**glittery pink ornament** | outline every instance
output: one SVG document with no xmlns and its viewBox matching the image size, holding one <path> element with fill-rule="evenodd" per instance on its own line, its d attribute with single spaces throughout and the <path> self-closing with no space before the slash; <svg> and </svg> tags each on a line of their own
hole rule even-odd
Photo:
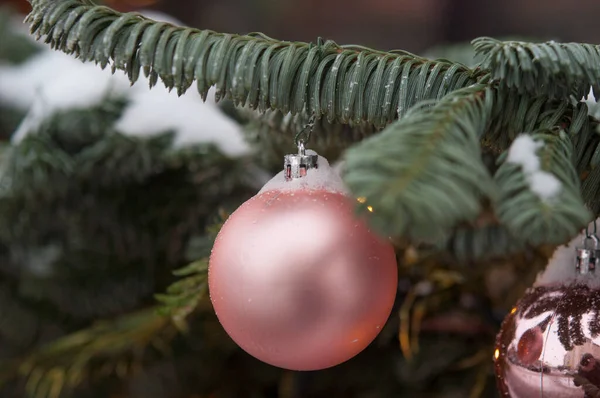
<svg viewBox="0 0 600 398">
<path fill-rule="evenodd" d="M 335 366 L 355 356 L 370 344 L 379 333 L 390 315 L 397 288 L 397 268 L 394 250 L 390 243 L 372 233 L 364 222 L 354 215 L 354 202 L 337 189 L 340 185 L 338 176 L 329 170 L 326 160 L 320 157 L 319 170 L 308 170 L 301 179 L 265 188 L 231 215 L 219 233 L 210 258 L 209 273 L 210 296 L 218 318 L 230 337 L 244 350 L 262 361 L 278 367 L 294 370 L 316 370 Z M 282 173 L 273 180 L 284 178 Z"/>
<path fill-rule="evenodd" d="M 541 274 L 533 288 L 529 289 L 506 318 L 498 335 L 494 355 L 498 389 L 502 397 L 511 398 L 589 398 L 598 397 L 600 393 L 600 275 L 596 272 L 599 250 L 598 238 L 582 236 L 574 240 L 571 244 L 558 249 L 549 263 L 545 272 Z M 588 240 L 595 242 L 591 248 L 585 246 Z"/>
</svg>

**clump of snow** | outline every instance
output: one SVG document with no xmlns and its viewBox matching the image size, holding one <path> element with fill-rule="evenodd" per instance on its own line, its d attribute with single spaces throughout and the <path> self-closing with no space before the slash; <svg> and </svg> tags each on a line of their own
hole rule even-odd
<svg viewBox="0 0 600 398">
<path fill-rule="evenodd" d="M 70 56 L 47 49 L 23 64 L 15 66 L 0 66 L 0 103 L 30 110 L 13 137 L 13 142 L 19 142 L 28 134 L 35 131 L 44 120 L 57 111 L 72 109 L 84 109 L 97 105 L 110 98 L 126 98 L 129 102 L 123 114 L 114 126 L 117 132 L 135 136 L 150 136 L 169 131 L 175 132 L 175 146 L 182 146 L 200 143 L 214 143 L 225 153 L 234 157 L 250 152 L 250 146 L 245 142 L 242 128 L 220 110 L 214 101 L 214 94 L 209 93 L 210 101 L 204 102 L 197 91 L 192 87 L 180 98 L 175 91 L 169 92 L 161 83 L 149 90 L 149 80 L 142 76 L 132 87 L 123 72 L 118 71 L 113 75 L 108 67 L 104 70 L 92 63 L 84 63 Z M 163 14 L 145 11 L 141 13 L 153 19 L 180 25 L 179 21 Z"/>
<path fill-rule="evenodd" d="M 241 128 L 236 122 L 224 115 L 214 103 L 204 103 L 197 91 L 192 89 L 179 98 L 175 92 L 170 92 L 163 86 L 157 86 L 151 90 L 146 89 L 133 91 L 129 97 L 131 102 L 115 126 L 116 130 L 125 134 L 137 136 L 146 136 L 170 130 L 176 131 L 175 146 L 183 146 L 203 142 L 210 142 L 217 143 L 221 150 L 230 155 L 240 155 L 249 151 L 249 146 L 244 139 Z"/>
<path fill-rule="evenodd" d="M 34 57 L 21 68 L 16 67 L 11 70 L 0 71 L 0 101 L 5 102 L 12 101 L 13 104 L 30 110 L 13 136 L 13 142 L 18 142 L 31 131 L 35 131 L 44 120 L 55 112 L 71 109 L 82 109 L 95 106 L 105 99 L 111 97 L 125 96 L 130 86 L 127 79 L 123 73 L 112 75 L 109 69 L 103 70 L 94 64 L 82 62 L 60 53 L 46 51 Z"/>
<path fill-rule="evenodd" d="M 555 251 L 546 268 L 543 272 L 539 274 L 533 286 L 541 286 L 561 284 L 571 284 L 578 283 L 585 284 L 594 288 L 600 288 L 600 269 L 584 275 L 580 274 L 576 269 L 576 248 L 583 247 L 586 232 L 584 229 L 580 234 L 567 244 L 559 247 Z M 594 227 L 594 221 L 588 227 L 588 231 L 593 231 Z M 587 248 L 592 243 L 589 240 Z M 600 222 L 599 218 L 595 223 Z"/>
<path fill-rule="evenodd" d="M 582 99 L 582 102 L 585 102 L 588 108 L 588 115 L 589 115 L 598 119 L 600 119 L 600 104 L 597 103 L 594 97 L 593 90 L 594 89 L 590 89 L 590 91 L 588 95 Z"/>
<path fill-rule="evenodd" d="M 64 89 L 57 93 L 52 88 L 60 85 L 56 80 L 63 76 L 65 71 L 75 71 L 82 75 L 81 71 L 88 68 L 90 72 L 99 68 L 89 64 L 84 64 L 69 56 L 53 51 L 44 51 L 32 57 L 22 65 L 0 65 L 0 104 L 10 105 L 23 109 L 28 109 L 41 96 L 53 95 L 57 97 L 65 96 L 71 98 L 49 98 L 48 102 L 61 101 L 77 100 L 78 93 L 66 93 L 72 95 L 65 95 Z M 73 83 L 82 83 L 74 81 Z"/>
<path fill-rule="evenodd" d="M 288 181 L 285 180 L 284 169 L 274 177 L 257 193 L 260 194 L 271 191 L 317 190 L 321 190 L 348 195 L 348 191 L 338 172 L 334 168 L 330 166 L 328 161 L 323 156 L 318 156 L 318 168 L 312 169 L 308 169 L 306 176 Z M 311 150 L 306 150 L 306 155 L 317 155 L 317 153 Z"/>
<path fill-rule="evenodd" d="M 539 158 L 536 151 L 544 146 L 543 142 L 537 141 L 528 135 L 521 135 L 515 139 L 510 148 L 508 153 L 507 162 L 520 165 L 530 186 L 531 191 L 544 201 L 548 201 L 553 199 L 561 192 L 561 182 L 553 175 L 542 170 Z"/>
</svg>

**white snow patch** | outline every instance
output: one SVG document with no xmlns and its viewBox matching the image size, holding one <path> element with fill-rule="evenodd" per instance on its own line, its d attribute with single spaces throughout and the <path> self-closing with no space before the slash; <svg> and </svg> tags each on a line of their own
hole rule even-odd
<svg viewBox="0 0 600 398">
<path fill-rule="evenodd" d="M 72 109 L 83 109 L 96 105 L 109 98 L 127 98 L 130 102 L 115 127 L 120 133 L 138 136 L 150 136 L 170 130 L 176 132 L 175 145 L 182 146 L 199 143 L 213 143 L 228 155 L 235 156 L 250 152 L 250 147 L 245 141 L 241 126 L 221 112 L 214 100 L 214 87 L 210 92 L 205 103 L 193 86 L 183 96 L 178 97 L 175 91 L 169 92 L 161 83 L 149 90 L 149 80 L 142 76 L 132 87 L 123 72 L 118 71 L 113 76 L 109 67 L 104 70 L 92 63 L 84 63 L 70 56 L 46 49 L 20 66 L 0 66 L 0 104 L 8 104 L 28 111 L 27 115 L 13 136 L 12 141 L 16 143 L 38 128 L 45 119 L 57 111 Z M 153 19 L 181 25 L 178 21 L 164 14 L 144 10 L 141 14 Z"/>
<path fill-rule="evenodd" d="M 176 132 L 175 146 L 182 146 L 204 142 L 210 142 L 214 143 L 227 154 L 235 156 L 249 152 L 250 148 L 244 139 L 241 127 L 234 121 L 221 112 L 215 104 L 210 102 L 204 103 L 197 91 L 192 89 L 179 98 L 175 92 L 170 92 L 163 86 L 156 86 L 152 90 L 142 89 L 132 91 L 130 97 L 131 103 L 117 122 L 115 126 L 116 130 L 125 134 L 136 136 L 148 136 L 171 130 Z"/>
<path fill-rule="evenodd" d="M 590 91 L 588 95 L 581 100 L 581 102 L 585 102 L 588 108 L 588 115 L 589 115 L 598 119 L 600 119 L 600 104 L 597 103 L 594 97 L 593 93 L 593 89 L 590 89 Z"/>
<path fill-rule="evenodd" d="M 344 183 L 336 170 L 330 166 L 328 161 L 323 156 L 318 156 L 318 169 L 307 169 L 307 175 L 301 178 L 286 181 L 284 175 L 284 169 L 274 177 L 260 190 L 258 194 L 271 191 L 290 191 L 307 189 L 308 190 L 321 190 L 348 195 L 348 191 Z M 306 150 L 306 155 L 316 155 L 316 151 Z"/>
<path fill-rule="evenodd" d="M 578 283 L 585 284 L 593 288 L 600 288 L 600 270 L 583 275 L 579 274 L 576 269 L 576 247 L 582 247 L 586 233 L 584 229 L 580 234 L 567 244 L 557 248 L 544 271 L 538 275 L 537 279 L 533 286 L 561 285 Z M 588 231 L 593 231 L 594 227 L 593 221 L 588 227 Z M 595 222 L 600 223 L 600 218 Z"/>
<path fill-rule="evenodd" d="M 0 65 L 0 103 L 15 106 L 25 110 L 31 107 L 38 97 L 50 94 L 53 97 L 59 97 L 64 95 L 64 90 L 60 89 L 60 84 L 54 80 L 65 74 L 65 71 L 78 71 L 81 75 L 81 70 L 86 68 L 83 63 L 69 56 L 53 51 L 44 51 L 32 57 L 24 64 L 15 66 Z M 78 100 L 78 93 L 70 93 L 74 100 Z M 92 65 L 88 65 L 90 69 L 100 69 Z M 57 92 L 52 90 L 57 88 L 61 90 Z M 61 101 L 69 101 L 68 97 Z"/>
<path fill-rule="evenodd" d="M 121 71 L 113 76 L 108 68 L 104 70 L 92 63 L 84 63 L 63 54 L 46 51 L 29 61 L 24 68 L 15 68 L 11 71 L 0 71 L 0 91 L 3 100 L 8 100 L 7 95 L 11 91 L 22 105 L 29 105 L 29 112 L 13 136 L 12 141 L 19 142 L 30 132 L 36 130 L 43 121 L 55 112 L 71 109 L 84 109 L 97 105 L 107 98 L 125 96 L 129 89 L 129 81 Z M 32 81 L 27 83 L 28 78 Z"/>
<path fill-rule="evenodd" d="M 510 148 L 508 153 L 507 162 L 517 164 L 521 166 L 523 171 L 532 191 L 544 201 L 552 200 L 561 192 L 561 182 L 552 174 L 541 170 L 540 160 L 536 152 L 545 145 L 543 142 L 535 141 L 530 135 L 521 135 L 515 139 Z"/>
</svg>

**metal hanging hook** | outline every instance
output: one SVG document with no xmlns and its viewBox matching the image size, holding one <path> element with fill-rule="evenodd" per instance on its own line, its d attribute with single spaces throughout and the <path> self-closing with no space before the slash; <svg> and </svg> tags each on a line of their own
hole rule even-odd
<svg viewBox="0 0 600 398">
<path fill-rule="evenodd" d="M 304 126 L 302 130 L 295 134 L 294 140 L 295 144 L 299 149 L 300 145 L 304 146 L 309 141 L 317 118 L 313 115 L 309 120 L 309 122 Z"/>
<path fill-rule="evenodd" d="M 306 176 L 308 170 L 318 168 L 318 156 L 314 154 L 307 155 L 305 145 L 308 141 L 312 132 L 316 118 L 313 116 L 305 127 L 295 135 L 294 140 L 298 150 L 298 154 L 292 154 L 284 156 L 284 176 L 287 181 L 304 177 Z"/>
<path fill-rule="evenodd" d="M 593 222 L 593 230 L 592 234 L 590 234 L 589 229 L 590 225 L 586 226 L 586 237 L 588 238 L 592 235 L 597 237 L 597 221 L 596 218 Z"/>
<path fill-rule="evenodd" d="M 303 140 L 299 140 L 297 143 L 298 151 L 298 155 L 303 156 L 306 154 L 306 150 L 304 145 L 304 141 Z"/>
<path fill-rule="evenodd" d="M 576 247 L 576 269 L 580 274 L 584 275 L 595 271 L 598 261 L 600 261 L 600 240 L 597 235 L 597 230 L 596 221 L 593 222 L 593 231 L 591 234 L 588 227 L 586 227 L 586 232 L 583 238 L 581 247 Z"/>
</svg>

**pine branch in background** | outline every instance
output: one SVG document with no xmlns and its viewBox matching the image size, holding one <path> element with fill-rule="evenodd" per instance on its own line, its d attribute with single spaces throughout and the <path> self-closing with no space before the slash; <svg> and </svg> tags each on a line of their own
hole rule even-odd
<svg viewBox="0 0 600 398">
<path fill-rule="evenodd" d="M 580 195 L 580 186 L 577 174 L 572 163 L 572 145 L 565 131 L 554 131 L 542 130 L 518 137 L 508 151 L 500 159 L 501 165 L 495 176 L 500 191 L 496 204 L 496 213 L 500 221 L 518 241 L 535 246 L 546 244 L 557 245 L 567 241 L 579 231 L 581 225 L 589 222 L 592 216 L 586 208 Z"/>
<path fill-rule="evenodd" d="M 94 61 L 105 67 L 110 64 L 113 68 L 125 70 L 132 82 L 137 81 L 141 68 L 154 85 L 160 77 L 165 86 L 183 93 L 196 81 L 198 91 L 205 97 L 210 86 L 217 85 L 217 98 L 231 98 L 235 104 L 263 111 L 274 109 L 295 114 L 302 112 L 318 118 L 324 116 L 328 121 L 349 124 L 366 124 L 381 128 L 407 112 L 410 107 L 423 100 L 439 99 L 453 90 L 472 84 L 485 73 L 473 71 L 461 65 L 427 60 L 405 52 L 382 52 L 354 46 L 339 46 L 330 41 L 313 44 L 277 41 L 260 34 L 241 36 L 174 26 L 149 20 L 136 14 L 122 14 L 105 7 L 92 6 L 87 2 L 76 0 L 55 1 L 33 0 L 33 12 L 27 17 L 33 32 L 55 48 L 87 61 Z"/>
<path fill-rule="evenodd" d="M 246 182 L 249 164 L 243 159 L 231 159 L 213 146 L 202 144 L 178 149 L 172 146 L 173 135 L 168 133 L 150 137 L 130 137 L 115 132 L 113 126 L 125 104 L 117 99 L 83 110 L 72 110 L 56 113 L 18 143 L 7 147 L 2 160 L 2 183 L 0 201 L 0 244 L 6 245 L 10 261 L 0 263 L 0 270 L 18 278 L 22 286 L 31 286 L 20 293 L 45 304 L 62 316 L 66 315 L 79 321 L 115 315 L 137 308 L 170 283 L 170 271 L 185 265 L 184 253 L 189 237 L 203 231 L 209 219 L 215 215 L 219 206 L 232 209 L 256 190 Z M 8 324 L 13 330 L 18 325 Z"/>
<path fill-rule="evenodd" d="M 0 38 L 0 70 L 5 65 L 20 65 L 32 56 L 40 51 L 41 47 L 26 36 L 26 31 L 15 31 L 16 21 L 21 16 L 17 16 L 10 7 L 4 6 L 0 6 Z M 25 111 L 13 105 L 2 103 L 0 106 L 0 142 L 8 140 L 13 131 L 14 132 L 25 115 Z"/>
<path fill-rule="evenodd" d="M 68 335 L 40 348 L 23 358 L 0 364 L 0 385 L 16 377 L 27 377 L 27 383 L 25 389 L 28 398 L 59 398 L 64 391 L 71 391 L 87 379 L 114 374 L 120 377 L 126 377 L 143 363 L 145 354 L 151 346 L 163 354 L 168 354 L 168 342 L 175 334 L 168 318 L 156 315 L 154 308 L 121 317 L 115 320 L 98 322 L 90 328 Z"/>
<path fill-rule="evenodd" d="M 27 396 L 31 398 L 58 398 L 64 392 L 71 392 L 83 384 L 112 375 L 122 378 L 129 377 L 149 361 L 155 359 L 156 355 L 147 355 L 152 346 L 158 354 L 164 356 L 170 354 L 171 341 L 179 331 L 188 331 L 187 316 L 196 309 L 200 301 L 206 297 L 207 289 L 207 267 L 208 259 L 203 259 L 192 263 L 173 273 L 182 279 L 172 284 L 165 294 L 155 296 L 162 305 L 119 317 L 118 319 L 96 322 L 91 327 L 60 338 L 35 350 L 26 357 L 0 362 L 0 385 L 20 376 L 27 378 L 26 389 Z M 199 250 L 205 257 L 208 251 L 206 241 L 213 241 L 227 216 L 223 211 L 219 216 L 220 221 L 208 227 L 207 233 Z M 16 324 L 28 330 L 36 330 L 26 325 L 21 318 Z"/>
<path fill-rule="evenodd" d="M 95 167 L 95 161 L 102 160 L 97 157 L 88 161 L 88 152 L 94 155 L 107 146 L 109 151 L 116 148 L 106 144 L 105 137 L 115 133 L 111 127 L 121 115 L 126 105 L 126 101 L 119 99 L 108 99 L 97 106 L 86 109 L 77 109 L 55 112 L 18 144 L 11 147 L 10 156 L 6 164 L 7 172 L 2 175 L 3 183 L 9 183 L 13 193 L 31 191 L 44 187 L 41 194 L 49 199 L 59 195 L 64 195 L 69 183 L 74 177 L 82 181 L 88 173 L 90 165 Z M 148 169 L 136 170 L 138 181 L 141 176 L 148 176 Z M 124 181 L 128 180 L 128 169 L 116 175 L 123 176 Z M 107 177 L 115 178 L 114 169 L 106 172 Z M 148 157 L 148 151 L 139 147 L 138 152 Z M 99 171 L 104 171 L 104 167 L 99 167 Z M 125 147 L 125 151 L 129 150 L 130 145 Z M 71 134 L 75 130 L 79 134 Z M 83 169 L 88 169 L 86 173 Z"/>
<path fill-rule="evenodd" d="M 429 49 L 424 53 L 425 57 L 438 60 L 443 59 L 463 64 L 472 69 L 475 69 L 481 66 L 477 58 L 477 54 L 473 45 L 471 42 L 461 42 L 452 44 L 448 43 L 441 45 L 437 45 L 434 47 Z M 501 41 L 516 41 L 529 42 L 534 40 L 532 38 L 509 36 L 510 37 L 503 37 Z"/>
<path fill-rule="evenodd" d="M 491 176 L 481 160 L 479 138 L 483 133 L 492 110 L 485 102 L 486 86 L 477 85 L 456 92 L 443 99 L 436 106 L 414 110 L 404 118 L 387 128 L 380 134 L 364 141 L 347 151 L 345 179 L 352 191 L 364 199 L 363 210 L 372 210 L 370 217 L 373 224 L 387 235 L 396 236 L 406 236 L 428 241 L 442 238 L 459 222 L 474 220 L 480 214 L 482 199 L 495 196 L 495 188 Z"/>
<path fill-rule="evenodd" d="M 166 294 L 159 294 L 154 297 L 164 306 L 158 312 L 164 316 L 170 316 L 178 327 L 183 330 L 187 330 L 184 320 L 197 306 L 199 301 L 204 298 L 208 288 L 207 274 L 208 268 L 208 259 L 206 258 L 194 262 L 182 269 L 175 271 L 173 275 L 184 278 L 171 285 L 167 290 Z"/>
<path fill-rule="evenodd" d="M 517 90 L 522 93 L 537 94 L 542 94 L 558 98 L 563 98 L 573 95 L 578 99 L 588 94 L 592 86 L 598 99 L 600 76 L 600 47 L 596 45 L 573 43 L 557 43 L 552 41 L 544 43 L 529 43 L 517 41 L 501 41 L 485 37 L 474 40 L 473 44 L 477 55 L 483 58 L 481 66 L 491 70 L 492 78 L 498 81 L 502 85 Z"/>
<path fill-rule="evenodd" d="M 187 326 L 185 320 L 197 307 L 199 303 L 206 295 L 208 287 L 208 258 L 210 251 L 218 233 L 229 216 L 225 211 L 221 210 L 219 213 L 218 220 L 207 227 L 207 234 L 195 242 L 191 242 L 187 257 L 198 259 L 186 266 L 173 272 L 174 275 L 180 279 L 172 284 L 168 287 L 165 294 L 158 294 L 154 296 L 160 304 L 158 311 L 162 316 L 169 316 L 180 330 L 187 331 Z"/>
<path fill-rule="evenodd" d="M 525 243 L 519 240 L 504 226 L 499 224 L 493 212 L 490 210 L 483 213 L 476 222 L 469 225 L 461 225 L 456 228 L 448 239 L 437 242 L 437 247 L 444 250 L 452 255 L 456 262 L 461 266 L 476 264 L 482 262 L 500 259 L 513 258 L 524 250 L 527 246 Z"/>
</svg>

